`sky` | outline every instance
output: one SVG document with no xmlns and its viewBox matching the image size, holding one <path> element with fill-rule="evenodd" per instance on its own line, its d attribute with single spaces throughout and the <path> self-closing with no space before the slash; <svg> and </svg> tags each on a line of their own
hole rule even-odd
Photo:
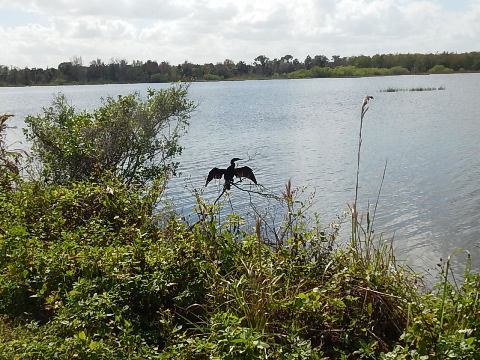
<svg viewBox="0 0 480 360">
<path fill-rule="evenodd" d="M 174 65 L 187 61 L 200 64 L 222 62 L 226 59 L 251 63 L 259 54 L 276 59 L 288 54 L 302 61 L 308 55 L 373 55 L 377 53 L 422 53 L 479 51 L 480 27 L 480 0 L 210 0 L 0 0 L 0 65 L 23 67 L 56 67 L 61 62 L 80 56 L 85 66 L 98 57 L 108 63 L 111 59 L 167 61 Z"/>
</svg>

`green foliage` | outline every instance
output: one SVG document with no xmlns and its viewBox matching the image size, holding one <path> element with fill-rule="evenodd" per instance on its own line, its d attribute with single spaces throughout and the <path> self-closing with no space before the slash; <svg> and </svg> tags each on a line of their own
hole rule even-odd
<svg viewBox="0 0 480 360">
<path fill-rule="evenodd" d="M 5 136 L 7 128 L 8 128 L 6 123 L 10 117 L 14 115 L 6 114 L 0 114 L 0 188 L 5 189 L 10 189 L 13 185 L 19 174 L 19 166 L 20 152 L 16 151 L 9 150 L 5 141 Z"/>
<path fill-rule="evenodd" d="M 442 276 L 443 280 L 436 285 L 437 290 L 422 295 L 417 304 L 412 307 L 412 317 L 409 324 L 401 338 L 402 344 L 395 347 L 394 351 L 385 355 L 385 359 L 421 359 L 425 358 L 432 359 L 443 359 L 447 358 L 460 359 L 479 359 L 480 349 L 480 275 L 472 273 L 467 267 L 463 282 L 459 288 L 447 279 L 450 259 L 443 266 Z"/>
<path fill-rule="evenodd" d="M 217 81 L 224 80 L 224 77 L 222 76 L 217 75 L 213 74 L 205 74 L 203 77 L 204 80 L 211 81 Z"/>
<path fill-rule="evenodd" d="M 152 196 L 125 186 L 120 180 L 106 179 L 99 182 L 83 181 L 65 185 L 25 182 L 12 194 L 1 193 L 0 212 L 5 215 L 0 220 L 0 225 L 4 231 L 0 236 L 0 313 L 4 315 L 2 327 L 6 341 L 0 343 L 0 352 L 6 359 L 22 353 L 22 358 L 66 358 L 76 354 L 81 358 L 116 358 L 118 353 L 126 353 L 131 358 L 256 358 L 319 359 L 323 357 L 391 349 L 403 329 L 406 308 L 399 299 L 410 280 L 403 272 L 391 270 L 388 263 L 362 261 L 361 254 L 332 248 L 336 235 L 336 227 L 330 232 L 316 225 L 309 229 L 304 219 L 305 207 L 296 197 L 301 195 L 288 184 L 283 195 L 286 205 L 285 221 L 277 232 L 276 246 L 266 245 L 274 241 L 262 230 L 262 220 L 258 221 L 255 234 L 250 234 L 237 227 L 244 220 L 234 215 L 221 224 L 214 222 L 216 210 L 205 208 L 206 218 L 190 228 L 170 214 L 152 216 Z"/>
<path fill-rule="evenodd" d="M 170 337 L 172 318 L 180 325 L 193 316 L 198 316 L 198 311 L 186 311 L 187 306 L 195 302 L 205 303 L 205 282 L 202 276 L 204 261 L 196 253 L 191 237 L 183 225 L 166 217 L 163 232 L 155 223 L 161 219 L 152 218 L 152 198 L 143 192 L 135 192 L 117 180 L 106 180 L 100 183 L 83 182 L 67 185 L 43 185 L 35 183 L 23 183 L 13 196 L 1 192 L 0 211 L 4 216 L 0 220 L 0 226 L 5 231 L 0 234 L 0 313 L 7 316 L 3 321 L 3 328 L 27 329 L 10 335 L 12 341 L 0 344 L 0 354 L 5 358 L 20 353 L 27 358 L 66 358 L 77 352 L 82 359 L 102 354 L 111 358 L 119 351 L 143 358 L 143 353 L 161 345 Z"/>
<path fill-rule="evenodd" d="M 55 98 L 50 108 L 44 108 L 44 115 L 28 116 L 25 120 L 28 126 L 26 133 L 27 137 L 33 144 L 33 151 L 43 165 L 43 176 L 48 182 L 59 183 L 88 179 L 97 180 L 107 172 L 121 179 L 124 183 L 142 185 L 159 177 L 166 178 L 175 171 L 177 165 L 172 159 L 182 151 L 178 141 L 185 129 L 190 114 L 194 107 L 193 103 L 186 98 L 188 86 L 178 85 L 165 90 L 149 90 L 145 101 L 136 94 L 106 99 L 101 107 L 93 112 L 76 112 L 74 107 L 68 103 L 65 97 L 60 95 Z"/>
<path fill-rule="evenodd" d="M 169 81 L 168 74 L 165 74 L 157 73 L 150 76 L 150 82 L 155 83 L 168 83 Z"/>
<path fill-rule="evenodd" d="M 288 74 L 288 78 L 313 78 L 336 77 L 355 77 L 376 76 L 399 75 L 409 74 L 407 69 L 398 66 L 390 69 L 384 68 L 361 68 L 349 65 L 351 66 L 323 67 L 315 66 L 309 70 L 301 69 Z"/>
<path fill-rule="evenodd" d="M 57 69 L 53 68 L 26 68 L 22 69 L 0 65 L 0 86 L 17 85 L 23 86 L 28 85 L 49 84 L 53 85 L 70 84 L 80 84 L 158 82 L 192 81 L 232 79 L 260 79 L 289 77 L 294 78 L 326 77 L 320 70 L 315 77 L 309 72 L 313 67 L 326 68 L 330 76 L 361 76 L 384 75 L 424 74 L 437 65 L 441 65 L 457 72 L 473 72 L 480 71 L 480 52 L 458 53 L 443 52 L 434 54 L 377 54 L 373 56 L 364 55 L 345 57 L 335 55 L 330 59 L 324 55 L 307 56 L 303 62 L 288 54 L 280 58 L 270 59 L 264 55 L 257 56 L 252 64 L 246 64 L 243 60 L 236 63 L 229 59 L 215 64 L 207 63 L 202 65 L 190 63 L 186 61 L 182 64 L 172 65 L 164 61 L 160 63 L 150 60 L 145 62 L 139 61 L 128 62 L 124 60 L 112 60 L 107 64 L 99 59 L 94 60 L 87 66 L 83 66 L 81 58 L 75 58 L 71 61 L 59 64 Z M 330 73 L 328 69 L 346 66 L 352 66 L 358 69 L 372 69 L 367 71 L 361 70 L 367 75 L 351 75 Z M 344 69 L 339 71 L 344 74 Z"/>
<path fill-rule="evenodd" d="M 389 69 L 389 70 L 392 75 L 407 75 L 410 73 L 409 70 L 404 67 L 399 66 L 395 66 Z"/>
<path fill-rule="evenodd" d="M 445 74 L 452 73 L 453 71 L 453 70 L 443 65 L 437 64 L 428 70 L 429 73 L 432 74 Z"/>
<path fill-rule="evenodd" d="M 277 239 L 263 229 L 263 220 L 259 219 L 253 234 L 237 228 L 244 220 L 236 216 L 228 217 L 221 225 L 214 220 L 218 210 L 203 204 L 204 220 L 189 228 L 172 214 L 152 215 L 152 197 L 142 191 L 135 192 L 118 180 L 108 179 L 98 182 L 85 181 L 64 185 L 24 182 L 12 193 L 0 192 L 0 227 L 4 230 L 0 235 L 0 284 L 0 354 L 7 359 L 18 357 L 29 359 L 70 358 L 146 358 L 154 359 L 255 358 L 295 359 L 358 358 L 409 358 L 446 353 L 467 359 L 478 352 L 479 324 L 478 319 L 479 277 L 468 273 L 460 290 L 444 280 L 437 291 L 418 295 L 417 278 L 409 269 L 398 266 L 393 256 L 390 243 L 359 237 L 346 246 L 336 246 L 336 225 L 329 231 L 317 225 L 309 227 L 303 215 L 309 201 L 302 205 L 296 197 L 302 194 L 288 185 L 283 195 L 286 206 L 285 222 L 276 231 Z"/>
</svg>

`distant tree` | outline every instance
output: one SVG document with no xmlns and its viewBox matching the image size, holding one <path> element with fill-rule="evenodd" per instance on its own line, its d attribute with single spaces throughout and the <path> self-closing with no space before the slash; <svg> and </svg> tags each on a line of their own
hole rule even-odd
<svg viewBox="0 0 480 360">
<path fill-rule="evenodd" d="M 208 63 L 203 65 L 204 75 L 206 75 L 211 74 L 216 75 L 216 70 L 215 65 L 211 63 Z"/>
<path fill-rule="evenodd" d="M 110 62 L 108 65 L 107 70 L 107 79 L 112 82 L 116 82 L 119 81 L 119 67 L 118 63 L 114 62 Z"/>
<path fill-rule="evenodd" d="M 382 68 L 386 67 L 385 66 L 384 55 L 381 55 L 377 54 L 373 56 L 371 62 L 373 67 Z"/>
<path fill-rule="evenodd" d="M 261 67 L 265 67 L 266 63 L 268 62 L 269 58 L 263 55 L 259 55 L 254 59 L 255 63 L 255 65 L 260 65 Z"/>
<path fill-rule="evenodd" d="M 63 78 L 67 81 L 74 81 L 73 74 L 73 66 L 71 62 L 63 62 L 58 65 L 58 70 L 62 78 Z"/>
<path fill-rule="evenodd" d="M 167 75 L 169 76 L 171 69 L 171 67 L 169 63 L 164 61 L 162 61 L 159 65 L 158 67 L 159 73 L 163 75 Z"/>
<path fill-rule="evenodd" d="M 279 62 L 278 71 L 280 73 L 288 73 L 294 70 L 294 67 L 291 61 L 293 58 L 293 56 L 291 55 L 286 55 L 282 57 L 281 57 Z"/>
<path fill-rule="evenodd" d="M 178 66 L 180 67 L 179 69 L 181 73 L 182 77 L 182 78 L 187 79 L 187 80 L 192 78 L 193 74 L 193 64 L 187 61 L 186 61 L 182 64 Z"/>
<path fill-rule="evenodd" d="M 358 56 L 350 58 L 349 64 L 357 67 L 364 68 L 370 68 L 372 65 L 372 59 L 368 56 L 367 56 L 362 55 Z"/>
<path fill-rule="evenodd" d="M 302 64 L 300 62 L 296 57 L 295 59 L 293 59 L 292 63 L 293 67 L 292 71 L 298 70 L 298 69 L 302 68 Z"/>
<path fill-rule="evenodd" d="M 80 65 L 79 60 L 81 63 L 81 58 L 75 58 L 75 64 L 71 62 L 63 62 L 58 65 L 58 69 L 61 78 L 67 82 L 80 82 L 84 81 L 87 77 L 87 69 Z"/>
<path fill-rule="evenodd" d="M 168 74 L 157 73 L 150 76 L 150 82 L 155 83 L 164 83 L 169 82 L 169 79 Z"/>
<path fill-rule="evenodd" d="M 269 71 L 267 71 L 267 67 L 269 60 L 269 58 L 264 55 L 259 55 L 254 59 L 255 63 L 254 62 L 255 68 L 257 73 L 264 75 L 268 75 Z"/>
<path fill-rule="evenodd" d="M 314 66 L 312 58 L 311 59 L 310 55 L 307 55 L 307 56 L 304 61 L 304 63 L 305 69 L 309 70 L 310 69 Z"/>
<path fill-rule="evenodd" d="M 70 63 L 73 65 L 71 66 L 81 66 L 83 65 L 83 61 L 81 56 L 74 56 L 70 59 Z"/>
<path fill-rule="evenodd" d="M 340 66 L 344 66 L 347 64 L 347 60 L 346 57 L 342 57 L 338 55 L 333 55 L 332 58 L 332 65 L 335 67 Z"/>
<path fill-rule="evenodd" d="M 293 58 L 293 56 L 291 55 L 287 55 L 283 56 L 280 60 L 283 62 L 290 63 L 290 62 Z"/>
<path fill-rule="evenodd" d="M 240 75 L 244 74 L 248 74 L 249 70 L 249 66 L 244 62 L 243 61 L 239 61 L 235 66 L 235 69 L 236 73 Z"/>
<path fill-rule="evenodd" d="M 216 63 L 214 67 L 215 67 L 215 74 L 221 77 L 222 78 L 227 78 L 231 76 L 231 73 L 230 73 L 228 68 L 223 64 L 225 63 L 218 62 L 220 63 Z"/>
<path fill-rule="evenodd" d="M 149 76 L 151 75 L 159 72 L 159 67 L 157 62 L 149 60 L 143 64 L 143 67 L 145 71 Z"/>
<path fill-rule="evenodd" d="M 104 78 L 103 73 L 104 75 L 104 70 L 105 66 L 101 59 L 97 59 L 90 62 L 90 65 L 87 70 L 87 80 L 95 82 L 99 80 Z"/>
<path fill-rule="evenodd" d="M 328 63 L 328 57 L 327 57 L 323 55 L 315 55 L 313 59 L 312 64 L 314 66 L 325 67 Z"/>
</svg>

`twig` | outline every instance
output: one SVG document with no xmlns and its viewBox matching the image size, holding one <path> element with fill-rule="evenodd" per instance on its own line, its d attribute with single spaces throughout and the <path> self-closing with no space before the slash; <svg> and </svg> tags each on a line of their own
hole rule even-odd
<svg viewBox="0 0 480 360">
<path fill-rule="evenodd" d="M 281 197 L 278 196 L 271 193 L 266 193 L 253 190 L 244 189 L 244 188 L 238 186 L 237 184 L 241 182 L 240 180 L 239 182 L 230 184 L 242 191 L 259 195 L 264 197 L 271 198 L 277 200 L 281 200 Z M 259 186 L 261 186 L 260 184 Z"/>
<path fill-rule="evenodd" d="M 372 220 L 370 226 L 369 236 L 370 236 L 373 230 L 373 225 L 375 220 L 377 208 L 379 201 L 380 196 L 384 181 L 387 167 L 387 164 L 388 160 L 385 160 L 385 164 L 384 167 L 381 181 L 377 196 L 374 209 Z"/>
<path fill-rule="evenodd" d="M 224 187 L 222 192 L 221 193 L 214 202 L 213 205 L 217 205 L 216 204 L 221 197 L 222 197 L 226 190 L 226 187 Z"/>
<path fill-rule="evenodd" d="M 407 302 L 405 299 L 399 296 L 386 293 L 375 290 L 368 288 L 360 286 L 357 286 L 358 289 L 363 290 L 367 292 L 371 292 L 376 294 L 390 297 L 395 298 L 401 300 L 405 302 Z"/>
</svg>

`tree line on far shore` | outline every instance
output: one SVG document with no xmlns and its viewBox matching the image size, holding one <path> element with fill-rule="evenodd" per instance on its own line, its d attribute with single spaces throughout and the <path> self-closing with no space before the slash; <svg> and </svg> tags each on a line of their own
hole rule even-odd
<svg viewBox="0 0 480 360">
<path fill-rule="evenodd" d="M 91 61 L 88 66 L 84 65 L 81 57 L 75 56 L 69 61 L 60 63 L 57 68 L 22 68 L 0 65 L 0 86 L 49 85 L 74 84 L 123 83 L 145 83 L 170 82 L 182 80 L 193 81 L 204 81 L 248 79 L 326 77 L 392 75 L 461 72 L 480 72 L 480 52 L 456 53 L 443 52 L 434 54 L 379 54 L 371 56 L 364 55 L 345 57 L 335 55 L 330 58 L 324 55 L 308 56 L 302 61 L 289 55 L 271 59 L 264 55 L 257 56 L 251 64 L 241 61 L 236 63 L 229 59 L 217 63 L 195 64 L 187 61 L 178 65 L 172 65 L 165 61 L 159 62 L 153 60 L 143 61 L 135 60 L 130 63 L 123 59 L 112 59 L 107 63 L 99 59 Z"/>
</svg>

